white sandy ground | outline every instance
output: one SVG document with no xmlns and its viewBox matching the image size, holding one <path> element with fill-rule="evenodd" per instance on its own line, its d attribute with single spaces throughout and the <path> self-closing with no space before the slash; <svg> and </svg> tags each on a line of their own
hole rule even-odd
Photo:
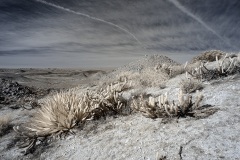
<svg viewBox="0 0 240 160">
<path fill-rule="evenodd" d="M 206 85 L 202 92 L 205 97 L 202 104 L 209 104 L 220 109 L 215 114 L 205 119 L 181 118 L 179 120 L 173 119 L 171 122 L 164 124 L 161 119 L 154 120 L 146 118 L 139 114 L 127 116 L 122 116 L 115 118 L 110 118 L 101 121 L 96 124 L 91 123 L 86 125 L 87 129 L 84 129 L 73 136 L 68 137 L 67 139 L 54 142 L 40 155 L 40 159 L 44 159 L 53 160 L 57 159 L 66 160 L 70 159 L 75 160 L 92 160 L 96 159 L 103 160 L 122 160 L 127 159 L 140 160 L 148 159 L 155 160 L 157 154 L 164 156 L 171 160 L 180 159 L 179 151 L 181 146 L 183 147 L 181 155 L 183 160 L 204 159 L 240 159 L 240 110 L 240 77 L 231 80 L 227 79 L 221 80 L 219 84 Z M 178 76 L 167 83 L 167 88 L 162 91 L 156 89 L 149 89 L 148 92 L 157 95 L 168 90 L 170 95 L 176 97 L 179 82 L 182 76 Z M 5 153 L 6 158 L 18 153 L 15 149 L 14 152 Z"/>
<path fill-rule="evenodd" d="M 130 116 L 120 117 L 113 119 L 108 119 L 105 123 L 94 126 L 94 129 L 87 134 L 82 131 L 66 140 L 59 141 L 53 145 L 54 147 L 47 149 L 40 157 L 40 159 L 60 159 L 65 160 L 69 159 L 78 160 L 78 159 L 85 160 L 94 159 L 109 160 L 116 159 L 114 160 L 126 159 L 141 160 L 148 159 L 155 160 L 157 154 L 167 156 L 167 159 L 174 160 L 180 159 L 179 152 L 181 146 L 183 147 L 182 152 L 182 159 L 186 160 L 201 159 L 240 159 L 240 125 L 240 101 L 239 97 L 240 93 L 240 79 L 239 77 L 233 80 L 222 80 L 221 84 L 208 85 L 204 88 L 203 93 L 205 97 L 203 104 L 210 104 L 219 109 L 215 114 L 207 118 L 198 120 L 190 118 L 181 118 L 177 121 L 176 119 L 171 122 L 166 124 L 162 123 L 162 119 L 158 119 L 154 120 L 146 118 L 139 114 L 135 114 Z M 175 91 L 179 89 L 169 82 L 167 90 L 175 96 Z M 174 82 L 179 81 L 179 77 L 171 80 Z"/>
<path fill-rule="evenodd" d="M 138 113 L 128 116 L 124 116 L 110 117 L 105 120 L 101 120 L 87 123 L 81 131 L 79 128 L 75 135 L 69 136 L 65 139 L 61 140 L 57 140 L 51 143 L 45 149 L 40 151 L 40 154 L 24 156 L 17 147 L 6 148 L 15 134 L 14 131 L 4 136 L 0 139 L 0 159 L 8 160 L 13 159 L 32 159 L 63 160 L 128 160 L 145 160 L 143 159 L 155 160 L 157 155 L 165 156 L 170 160 L 179 160 L 180 156 L 179 152 L 182 145 L 182 150 L 181 155 L 183 160 L 191 160 L 195 159 L 200 160 L 213 159 L 240 159 L 240 85 L 240 75 L 233 77 L 229 77 L 213 82 L 206 82 L 203 91 L 204 98 L 202 105 L 208 104 L 219 109 L 215 114 L 203 119 L 188 118 L 172 119 L 169 123 L 164 123 L 162 119 L 152 119 L 146 118 Z M 153 88 L 146 89 L 147 93 L 157 96 L 168 91 L 171 99 L 176 99 L 179 88 L 179 83 L 184 77 L 184 75 L 180 75 L 170 80 L 169 80 L 165 89 Z M 135 91 L 133 90 L 125 93 L 125 97 L 129 97 L 130 93 Z"/>
</svg>

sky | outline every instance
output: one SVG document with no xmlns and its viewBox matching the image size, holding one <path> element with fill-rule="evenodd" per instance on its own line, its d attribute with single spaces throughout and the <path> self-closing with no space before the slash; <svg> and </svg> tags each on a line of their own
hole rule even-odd
<svg viewBox="0 0 240 160">
<path fill-rule="evenodd" d="M 0 67 L 9 68 L 86 68 L 109 67 L 116 67 L 121 66 L 138 59 L 145 55 L 162 54 L 167 56 L 179 62 L 183 62 L 204 51 L 213 49 L 222 50 L 228 52 L 239 52 L 240 47 L 240 43 L 239 39 L 240 35 L 240 2 L 237 0 L 210 0 L 206 1 L 198 0 L 193 1 L 187 0 L 121 0 L 117 1 L 105 0 L 70 0 L 66 1 L 60 0 L 1 0 L 0 5 Z"/>
</svg>

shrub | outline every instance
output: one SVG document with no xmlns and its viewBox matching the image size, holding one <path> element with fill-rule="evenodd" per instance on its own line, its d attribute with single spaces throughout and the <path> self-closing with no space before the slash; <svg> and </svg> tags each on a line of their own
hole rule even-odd
<svg viewBox="0 0 240 160">
<path fill-rule="evenodd" d="M 201 62 L 198 67 L 192 68 L 187 70 L 187 73 L 192 76 L 192 77 L 201 81 L 206 80 L 210 80 L 219 78 L 224 77 L 238 73 L 240 73 L 240 58 L 239 54 L 238 56 L 233 54 L 233 55 L 228 56 L 228 54 L 226 54 L 225 57 L 219 60 L 219 59 L 217 56 L 215 57 L 217 62 L 214 68 L 209 69 L 206 65 L 206 64 Z"/>
<path fill-rule="evenodd" d="M 197 80 L 190 78 L 189 79 L 185 79 L 180 82 L 180 87 L 184 94 L 185 93 L 192 93 L 196 91 L 196 90 L 200 90 L 203 89 L 203 86 L 201 82 Z"/>
<path fill-rule="evenodd" d="M 173 117 L 177 117 L 194 116 L 194 110 L 198 109 L 203 98 L 203 95 L 198 92 L 194 103 L 192 100 L 192 96 L 188 94 L 183 94 L 182 90 L 180 90 L 178 96 L 178 103 L 173 102 L 175 101 L 169 102 L 167 93 L 158 97 L 157 100 L 154 97 L 150 96 L 147 101 L 144 97 L 144 95 L 140 95 L 139 97 L 133 97 L 132 103 L 131 106 L 132 109 L 142 113 L 144 117 L 151 118 L 156 118 Z"/>
<path fill-rule="evenodd" d="M 8 133 L 9 131 L 12 127 L 11 123 L 11 119 L 9 115 L 4 116 L 0 117 L 0 136 L 2 136 Z"/>
<path fill-rule="evenodd" d="M 217 56 L 219 60 L 220 59 L 226 55 L 226 53 L 222 51 L 218 50 L 209 50 L 211 51 L 206 51 L 197 56 L 192 59 L 191 63 L 197 63 L 195 62 L 201 61 L 212 62 L 216 60 L 216 58 Z"/>
<path fill-rule="evenodd" d="M 121 94 L 124 90 L 129 88 L 129 85 L 126 80 L 123 82 L 116 82 L 118 83 L 108 85 L 105 89 L 101 89 L 97 91 L 91 91 L 83 93 L 78 93 L 79 91 L 73 89 L 66 92 L 61 92 L 54 95 L 43 100 L 39 109 L 30 121 L 25 125 L 19 126 L 15 126 L 14 129 L 18 134 L 22 140 L 22 143 L 18 144 L 20 148 L 26 148 L 25 153 L 26 154 L 32 151 L 35 147 L 37 141 L 43 138 L 45 139 L 50 136 L 51 137 L 60 137 L 64 136 L 69 133 L 73 133 L 72 130 L 75 126 L 83 125 L 86 121 L 103 116 L 110 112 L 119 113 L 123 110 L 126 105 L 126 101 L 122 98 Z"/>
</svg>

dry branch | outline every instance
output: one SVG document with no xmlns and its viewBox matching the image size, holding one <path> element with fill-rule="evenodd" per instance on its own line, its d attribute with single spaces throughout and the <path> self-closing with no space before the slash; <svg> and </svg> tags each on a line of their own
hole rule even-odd
<svg viewBox="0 0 240 160">
<path fill-rule="evenodd" d="M 240 57 L 233 54 L 234 55 L 230 55 L 226 54 L 223 58 L 219 60 L 218 56 L 216 56 L 217 65 L 216 67 L 212 69 L 208 69 L 206 66 L 206 63 L 201 62 L 199 66 L 190 70 L 190 71 L 188 70 L 185 72 L 195 79 L 200 80 L 198 81 L 210 80 L 228 76 L 233 74 L 240 73 Z"/>
<path fill-rule="evenodd" d="M 203 99 L 203 95 L 198 92 L 197 91 L 197 96 L 195 101 L 193 104 L 192 97 L 192 96 L 188 94 L 183 94 L 182 90 L 180 90 L 178 96 L 178 103 L 173 102 L 175 101 L 170 102 L 168 99 L 168 94 L 161 95 L 157 98 L 157 102 L 155 98 L 150 96 L 147 101 L 142 94 L 138 97 L 133 97 L 131 108 L 134 110 L 141 112 L 145 117 L 150 118 L 156 118 L 173 117 L 177 117 L 194 116 L 194 110 L 198 108 L 200 103 Z"/>
</svg>

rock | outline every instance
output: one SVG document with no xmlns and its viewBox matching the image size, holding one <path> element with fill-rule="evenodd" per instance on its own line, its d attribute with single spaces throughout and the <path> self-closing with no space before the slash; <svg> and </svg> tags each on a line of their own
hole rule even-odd
<svg viewBox="0 0 240 160">
<path fill-rule="evenodd" d="M 9 108 L 14 109 L 19 109 L 20 107 L 20 105 L 10 105 Z"/>
<path fill-rule="evenodd" d="M 0 103 L 4 101 L 5 101 L 5 97 L 0 96 Z"/>
</svg>

